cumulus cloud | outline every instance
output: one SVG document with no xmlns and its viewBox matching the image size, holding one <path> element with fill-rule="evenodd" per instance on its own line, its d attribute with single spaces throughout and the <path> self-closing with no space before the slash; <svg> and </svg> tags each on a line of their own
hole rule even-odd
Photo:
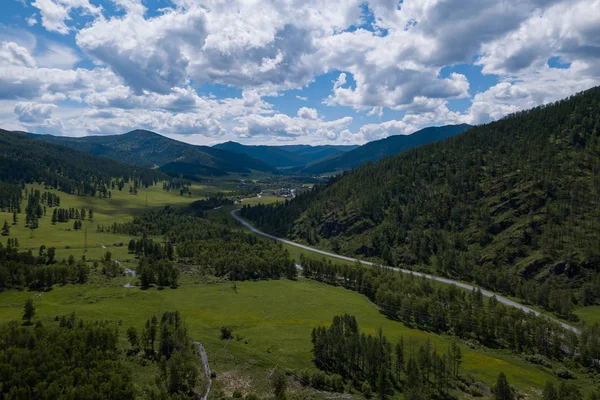
<svg viewBox="0 0 600 400">
<path fill-rule="evenodd" d="M 20 102 L 15 105 L 14 113 L 17 114 L 19 121 L 26 123 L 38 123 L 42 122 L 47 119 L 51 118 L 52 111 L 58 107 L 52 104 L 38 104 L 30 102 Z"/>
<path fill-rule="evenodd" d="M 43 118 L 44 105 L 56 102 L 55 114 L 70 109 L 65 100 L 81 103 L 73 112 L 41 119 L 37 122 L 75 134 L 117 132 L 141 126 L 166 133 L 212 137 L 315 141 L 367 141 L 395 134 L 406 134 L 428 125 L 465 122 L 482 123 L 522 109 L 557 99 L 600 83 L 600 0 L 525 0 L 500 2 L 493 0 L 434 0 L 430 1 L 348 0 L 325 2 L 317 0 L 268 0 L 260 2 L 204 0 L 173 0 L 167 9 L 148 11 L 142 0 L 111 0 L 120 12 L 113 16 L 89 0 L 35 0 L 31 25 L 39 19 L 45 30 L 64 35 L 75 32 L 76 49 L 47 40 L 20 40 L 18 35 L 0 36 L 0 100 L 13 101 L 16 122 L 33 124 L 35 114 Z M 276 111 L 276 98 L 289 89 L 311 90 L 310 86 L 321 75 L 334 76 L 328 87 L 296 98 L 308 104 L 289 115 Z M 495 74 L 498 83 L 475 94 L 467 74 L 442 72 L 444 68 L 464 63 L 480 65 L 483 74 Z M 236 90 L 229 97 L 201 95 L 204 84 Z M 470 99 L 471 105 L 462 112 L 451 111 L 448 104 L 456 99 Z M 339 107 L 370 121 L 361 127 L 352 117 L 338 118 Z M 550 68 L 547 60 L 556 56 L 569 67 L 562 69 Z M 84 55 L 96 64 L 92 67 L 75 69 Z M 388 110 L 395 110 L 396 120 L 382 121 Z M 327 118 L 329 107 L 337 107 L 334 121 Z M 87 15 L 85 27 L 80 29 L 79 15 Z M 270 104 L 265 96 L 275 96 Z"/>
<path fill-rule="evenodd" d="M 345 117 L 335 120 L 329 121 L 325 121 L 319 118 L 316 114 L 316 110 L 303 108 L 298 111 L 299 117 L 291 117 L 285 114 L 280 113 L 268 116 L 262 115 L 249 115 L 244 117 L 236 118 L 242 125 L 234 127 L 233 131 L 238 137 L 245 138 L 255 137 L 272 138 L 277 138 L 281 140 L 287 140 L 301 138 L 307 139 L 334 140 L 352 123 L 352 117 Z M 304 118 L 307 116 L 311 118 Z"/>
<path fill-rule="evenodd" d="M 66 22 L 71 19 L 70 13 L 76 10 L 84 14 L 95 16 L 101 15 L 102 8 L 93 5 L 87 0 L 35 0 L 31 5 L 40 11 L 42 24 L 47 31 L 63 34 L 69 33 L 70 29 Z"/>
<path fill-rule="evenodd" d="M 5 66 L 14 66 L 33 67 L 37 64 L 34 59 L 26 48 L 19 45 L 13 42 L 6 41 L 1 43 L 0 50 L 0 65 Z"/>
</svg>

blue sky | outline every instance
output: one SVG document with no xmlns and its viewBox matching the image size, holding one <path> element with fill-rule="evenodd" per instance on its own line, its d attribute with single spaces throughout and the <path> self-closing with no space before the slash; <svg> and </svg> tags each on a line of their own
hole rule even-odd
<svg viewBox="0 0 600 400">
<path fill-rule="evenodd" d="M 408 134 L 427 126 L 463 123 L 482 124 L 526 108 L 553 101 L 599 84 L 600 3 L 592 0 L 517 0 L 501 3 L 489 0 L 442 0 L 426 2 L 415 0 L 342 0 L 334 3 L 315 0 L 258 1 L 134 0 L 4 0 L 0 17 L 0 127 L 71 136 L 117 134 L 141 127 L 190 143 L 212 144 L 228 140 L 254 144 L 293 143 L 362 143 L 391 135 Z"/>
</svg>

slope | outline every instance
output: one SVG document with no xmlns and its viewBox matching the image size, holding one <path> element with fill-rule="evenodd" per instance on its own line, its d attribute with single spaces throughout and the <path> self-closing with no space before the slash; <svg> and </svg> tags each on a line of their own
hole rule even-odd
<svg viewBox="0 0 600 400">
<path fill-rule="evenodd" d="M 433 142 L 445 139 L 463 132 L 472 126 L 465 124 L 459 125 L 451 125 L 439 127 L 430 127 L 416 132 L 410 135 L 396 135 L 376 141 L 370 142 L 351 151 L 343 153 L 332 154 L 327 158 L 307 166 L 301 172 L 312 174 L 319 174 L 351 169 L 359 165 L 369 161 L 374 162 L 386 156 L 395 155 L 414 147 Z"/>
<path fill-rule="evenodd" d="M 315 146 L 307 145 L 285 145 L 281 146 L 259 145 L 245 145 L 231 141 L 212 146 L 215 148 L 247 155 L 256 158 L 276 167 L 282 168 L 287 167 L 302 167 L 306 165 L 325 158 L 335 154 L 340 154 L 357 148 L 359 146 L 351 146 L 319 145 Z"/>
<path fill-rule="evenodd" d="M 39 182 L 44 182 L 49 186 L 60 189 L 65 192 L 80 195 L 95 195 L 97 191 L 106 191 L 113 178 L 140 179 L 145 186 L 165 177 L 161 173 L 147 169 L 90 155 L 64 146 L 50 144 L 28 138 L 26 135 L 0 129 L 0 182 L 17 184 Z"/>
<path fill-rule="evenodd" d="M 213 146 L 214 149 L 219 149 L 246 155 L 263 161 L 275 167 L 288 167 L 305 165 L 308 161 L 308 159 L 300 155 L 276 147 L 260 145 L 256 146 L 243 145 L 239 143 L 229 141 Z"/>
<path fill-rule="evenodd" d="M 520 113 L 490 124 L 473 128 L 461 135 L 413 149 L 394 157 L 388 157 L 375 164 L 367 163 L 321 187 L 279 206 L 260 206 L 244 210 L 244 215 L 271 232 L 344 254 L 368 258 L 390 264 L 429 269 L 438 274 L 476 282 L 491 289 L 518 296 L 570 318 L 574 303 L 588 305 L 600 302 L 600 248 L 599 244 L 600 220 L 600 87 L 560 102 Z"/>
<path fill-rule="evenodd" d="M 152 168 L 160 167 L 164 172 L 179 173 L 191 173 L 195 175 L 222 175 L 229 172 L 240 173 L 247 173 L 251 170 L 265 172 L 278 173 L 275 168 L 261 161 L 248 156 L 230 152 L 205 146 L 196 146 L 174 140 L 150 131 L 140 130 L 136 130 L 120 135 L 92 136 L 77 138 L 28 134 L 33 138 L 70 147 L 88 153 L 109 158 L 114 160 L 129 162 L 143 167 Z"/>
</svg>

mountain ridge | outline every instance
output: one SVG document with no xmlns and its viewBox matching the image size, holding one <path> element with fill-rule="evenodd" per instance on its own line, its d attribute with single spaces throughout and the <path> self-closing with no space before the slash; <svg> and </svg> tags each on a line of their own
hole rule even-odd
<svg viewBox="0 0 600 400">
<path fill-rule="evenodd" d="M 473 127 L 467 124 L 459 124 L 457 125 L 448 125 L 437 127 L 428 127 L 415 132 L 409 135 L 393 135 L 383 139 L 369 142 L 351 151 L 334 155 L 307 166 L 297 171 L 310 174 L 322 174 L 342 171 L 354 168 L 368 161 L 374 162 L 384 157 L 398 154 L 411 148 L 448 138 L 461 133 Z"/>
<path fill-rule="evenodd" d="M 127 162 L 147 168 L 157 168 L 169 173 L 175 174 L 189 171 L 190 165 L 197 175 L 223 175 L 229 173 L 248 173 L 252 170 L 279 174 L 276 168 L 261 161 L 248 156 L 217 149 L 207 146 L 198 146 L 189 144 L 172 139 L 151 131 L 137 129 L 123 134 L 99 136 L 88 136 L 80 138 L 64 137 L 50 135 L 26 134 L 31 138 L 70 147 L 91 154 L 101 156 L 115 160 Z"/>
</svg>

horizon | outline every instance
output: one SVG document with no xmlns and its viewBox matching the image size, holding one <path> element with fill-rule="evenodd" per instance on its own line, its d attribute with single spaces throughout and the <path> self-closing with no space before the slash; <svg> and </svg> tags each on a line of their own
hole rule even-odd
<svg viewBox="0 0 600 400">
<path fill-rule="evenodd" d="M 600 3 L 592 0 L 512 1 L 499 6 L 493 1 L 402 2 L 348 1 L 340 5 L 312 1 L 286 6 L 278 2 L 263 3 L 259 8 L 241 0 L 233 3 L 149 0 L 7 0 L 0 18 L 0 123 L 4 129 L 74 137 L 116 134 L 142 128 L 188 144 L 211 145 L 232 141 L 247 145 L 358 145 L 396 135 L 406 135 L 427 127 L 466 123 L 477 125 L 497 120 L 511 113 L 550 103 L 600 84 L 599 53 L 588 50 L 597 46 Z"/>
</svg>

